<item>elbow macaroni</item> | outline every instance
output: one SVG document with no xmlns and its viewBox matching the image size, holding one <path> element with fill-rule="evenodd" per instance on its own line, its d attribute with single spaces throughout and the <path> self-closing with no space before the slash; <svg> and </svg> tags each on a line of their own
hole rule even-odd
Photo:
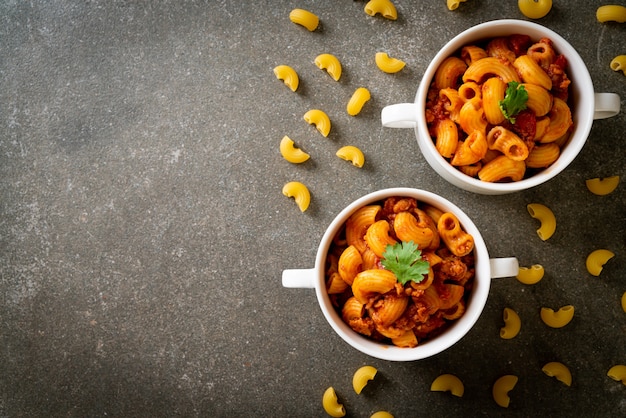
<svg viewBox="0 0 626 418">
<path fill-rule="evenodd" d="M 447 0 L 447 6 L 448 10 L 455 10 L 459 7 L 460 3 L 467 1 L 465 0 Z"/>
<path fill-rule="evenodd" d="M 389 57 L 387 53 L 383 52 L 378 52 L 375 56 L 375 62 L 378 68 L 382 71 L 386 73 L 397 73 L 405 67 L 405 62 L 401 60 L 394 58 Z"/>
<path fill-rule="evenodd" d="M 355 91 L 351 97 L 346 108 L 348 115 L 355 116 L 360 113 L 365 103 L 370 100 L 371 96 L 369 90 L 363 87 L 358 87 Z"/>
<path fill-rule="evenodd" d="M 513 310 L 509 308 L 504 308 L 503 314 L 503 318 L 505 325 L 500 330 L 500 337 L 503 339 L 511 339 L 517 336 L 521 328 L 521 320 L 518 314 Z"/>
<path fill-rule="evenodd" d="M 611 21 L 622 23 L 626 22 L 626 7 L 619 5 L 605 5 L 598 8 L 596 12 L 596 16 L 598 21 L 603 23 Z"/>
<path fill-rule="evenodd" d="M 571 386 L 572 380 L 572 376 L 570 370 L 563 364 L 559 362 L 549 362 L 542 367 L 542 371 L 549 377 L 555 377 L 559 381 L 563 383 L 568 386 Z"/>
<path fill-rule="evenodd" d="M 307 187 L 303 183 L 295 181 L 293 181 L 285 184 L 282 190 L 283 195 L 294 198 L 297 205 L 302 212 L 306 211 L 309 206 L 310 202 L 310 193 Z"/>
<path fill-rule="evenodd" d="M 518 6 L 523 15 L 529 18 L 534 19 L 539 19 L 547 15 L 551 9 L 552 5 L 552 0 L 518 0 Z"/>
<path fill-rule="evenodd" d="M 354 373 L 352 382 L 354 391 L 359 395 L 363 389 L 367 384 L 371 380 L 373 380 L 377 372 L 376 368 L 372 366 L 363 366 Z"/>
<path fill-rule="evenodd" d="M 292 141 L 288 136 L 284 136 L 281 141 L 279 149 L 281 154 L 285 160 L 295 164 L 302 163 L 306 161 L 310 158 L 309 154 L 296 147 L 295 147 L 293 139 Z"/>
<path fill-rule="evenodd" d="M 539 282 L 543 277 L 545 272 L 543 266 L 538 264 L 534 264 L 530 268 L 526 267 L 519 267 L 519 271 L 516 277 L 521 283 L 529 285 L 535 284 Z"/>
<path fill-rule="evenodd" d="M 527 209 L 531 217 L 540 221 L 541 224 L 539 229 L 537 229 L 537 233 L 540 238 L 545 241 L 551 237 L 554 233 L 556 229 L 556 219 L 554 213 L 549 208 L 544 205 L 537 203 L 532 203 L 527 205 Z"/>
<path fill-rule="evenodd" d="M 317 109 L 313 109 L 308 111 L 304 114 L 303 118 L 307 123 L 315 125 L 316 129 L 325 137 L 328 137 L 331 129 L 331 122 L 327 114 L 321 110 Z"/>
<path fill-rule="evenodd" d="M 626 313 L 626 293 L 625 291 L 622 295 L 621 300 L 621 305 L 624 312 Z"/>
<path fill-rule="evenodd" d="M 594 276 L 599 276 L 604 266 L 615 254 L 609 250 L 603 249 L 598 249 L 591 252 L 588 256 L 586 260 L 586 267 L 589 273 Z"/>
<path fill-rule="evenodd" d="M 327 388 L 323 395 L 322 402 L 323 407 L 326 413 L 332 417 L 338 418 L 346 416 L 346 411 L 343 404 L 339 403 L 336 393 L 332 386 Z"/>
<path fill-rule="evenodd" d="M 589 190 L 594 194 L 599 195 L 606 195 L 612 193 L 617 187 L 619 183 L 620 177 L 618 176 L 610 176 L 612 177 L 600 178 L 594 178 L 586 180 L 586 185 Z"/>
<path fill-rule="evenodd" d="M 393 3 L 389 0 L 371 0 L 365 5 L 364 9 L 365 13 L 371 16 L 376 16 L 374 15 L 379 14 L 386 18 L 392 20 L 397 20 L 397 11 Z"/>
<path fill-rule="evenodd" d="M 450 374 L 443 374 L 439 376 L 432 382 L 430 390 L 435 391 L 449 392 L 453 395 L 458 397 L 462 397 L 464 393 L 464 386 L 461 380 L 457 376 Z"/>
<path fill-rule="evenodd" d="M 614 57 L 610 64 L 610 68 L 614 71 L 622 71 L 625 76 L 626 74 L 626 55 L 619 55 L 615 57 Z"/>
<path fill-rule="evenodd" d="M 494 400 L 499 406 L 507 408 L 509 406 L 510 402 L 509 392 L 514 388 L 518 381 L 518 377 L 514 375 L 504 375 L 497 379 L 492 388 L 492 395 Z"/>
<path fill-rule="evenodd" d="M 356 167 L 361 168 L 364 164 L 365 160 L 363 152 L 358 148 L 354 146 L 344 146 L 339 149 L 336 153 L 338 157 L 344 160 L 349 161 Z"/>
<path fill-rule="evenodd" d="M 293 9 L 290 13 L 289 17 L 292 22 L 300 25 L 304 27 L 309 31 L 313 31 L 317 28 L 319 24 L 319 20 L 318 16 L 311 12 L 303 9 Z"/>
<path fill-rule="evenodd" d="M 543 322 L 547 325 L 553 328 L 561 328 L 568 324 L 573 319 L 574 313 L 574 307 L 571 305 L 561 307 L 557 312 L 550 308 L 541 308 L 540 315 Z"/>
<path fill-rule="evenodd" d="M 378 411 L 376 412 L 369 417 L 371 418 L 394 418 L 394 416 L 390 413 L 386 411 Z"/>
<path fill-rule="evenodd" d="M 278 79 L 283 81 L 286 86 L 287 86 L 294 92 L 296 91 L 299 85 L 299 79 L 298 75 L 295 70 L 291 67 L 286 65 L 277 65 L 273 70 L 275 75 Z"/>
<path fill-rule="evenodd" d="M 314 61 L 315 65 L 319 68 L 325 70 L 336 82 L 340 79 L 342 71 L 342 67 L 340 62 L 338 58 L 331 54 L 325 53 L 317 56 Z"/>
<path fill-rule="evenodd" d="M 626 365 L 616 365 L 612 367 L 611 367 L 607 373 L 607 375 L 611 378 L 616 381 L 621 381 L 625 386 L 626 384 Z"/>
</svg>

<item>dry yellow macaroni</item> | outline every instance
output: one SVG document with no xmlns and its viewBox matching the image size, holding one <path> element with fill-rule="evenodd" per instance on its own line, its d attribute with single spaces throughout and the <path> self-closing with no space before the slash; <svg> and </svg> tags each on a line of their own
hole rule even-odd
<svg viewBox="0 0 626 418">
<path fill-rule="evenodd" d="M 573 319 L 574 313 L 574 307 L 571 305 L 561 307 L 557 312 L 550 308 L 541 308 L 540 316 L 543 322 L 547 325 L 553 328 L 559 328 L 563 327 L 569 323 Z"/>
<path fill-rule="evenodd" d="M 306 122 L 310 124 L 315 124 L 316 128 L 324 137 L 328 136 L 331 129 L 331 122 L 327 114 L 321 110 L 317 109 L 313 109 L 306 112 L 303 117 Z"/>
<path fill-rule="evenodd" d="M 293 9 L 290 13 L 289 17 L 292 22 L 300 25 L 304 27 L 310 31 L 314 31 L 319 25 L 319 20 L 318 16 L 313 13 L 303 9 Z"/>
<path fill-rule="evenodd" d="M 538 19 L 543 17 L 547 15 L 551 9 L 552 5 L 552 0 L 518 0 L 518 6 L 523 15 L 529 18 L 534 19 Z"/>
<path fill-rule="evenodd" d="M 504 375 L 497 379 L 493 386 L 492 391 L 492 395 L 494 400 L 499 406 L 507 408 L 510 403 L 510 398 L 508 394 L 515 386 L 518 381 L 518 377 L 514 375 Z"/>
<path fill-rule="evenodd" d="M 589 190 L 593 193 L 597 195 L 605 195 L 609 194 L 614 191 L 617 187 L 619 183 L 620 177 L 618 176 L 610 176 L 612 177 L 600 178 L 594 178 L 586 180 L 586 185 Z"/>
<path fill-rule="evenodd" d="M 563 364 L 559 362 L 549 362 L 543 366 L 542 370 L 547 376 L 554 377 L 559 381 L 563 383 L 568 386 L 571 386 L 572 380 L 572 376 L 570 370 Z"/>
<path fill-rule="evenodd" d="M 432 382 L 430 390 L 435 391 L 449 392 L 453 395 L 458 397 L 462 397 L 464 393 L 464 386 L 461 380 L 457 376 L 450 374 L 443 374 L 439 376 Z"/>
<path fill-rule="evenodd" d="M 621 298 L 621 305 L 624 312 L 626 312 L 626 292 L 624 292 Z"/>
<path fill-rule="evenodd" d="M 503 339 L 511 339 L 518 335 L 521 328 L 521 320 L 518 314 L 513 310 L 509 308 L 504 308 L 503 314 L 504 326 L 500 330 L 500 337 Z"/>
<path fill-rule="evenodd" d="M 297 205 L 303 213 L 308 207 L 310 203 L 310 193 L 307 187 L 303 183 L 295 181 L 293 181 L 285 184 L 282 190 L 283 195 L 294 198 Z"/>
<path fill-rule="evenodd" d="M 459 7 L 460 3 L 467 1 L 465 0 L 447 0 L 447 6 L 449 10 L 455 10 Z"/>
<path fill-rule="evenodd" d="M 339 418 L 345 416 L 346 411 L 343 405 L 338 402 L 337 396 L 335 391 L 332 386 L 327 388 L 323 395 L 322 402 L 323 407 L 327 414 L 332 417 Z"/>
<path fill-rule="evenodd" d="M 610 258 L 614 257 L 614 253 L 608 250 L 604 249 L 598 249 L 591 252 L 588 256 L 586 260 L 586 267 L 589 273 L 594 276 L 599 276 L 602 270 L 604 265 Z"/>
<path fill-rule="evenodd" d="M 339 149 L 336 153 L 338 157 L 344 160 L 349 161 L 356 167 L 361 168 L 364 164 L 365 159 L 364 155 L 360 149 L 354 146 L 344 146 Z"/>
<path fill-rule="evenodd" d="M 351 97 L 346 108 L 348 115 L 355 116 L 360 113 L 365 103 L 370 100 L 371 96 L 369 90 L 363 87 L 358 87 L 355 91 Z"/>
<path fill-rule="evenodd" d="M 544 267 L 538 264 L 534 264 L 530 268 L 526 267 L 519 267 L 519 271 L 516 277 L 521 283 L 529 285 L 535 284 L 539 282 L 543 278 L 544 274 Z"/>
<path fill-rule="evenodd" d="M 394 418 L 394 416 L 390 413 L 386 411 L 378 411 L 373 414 L 372 414 L 370 418 Z"/>
<path fill-rule="evenodd" d="M 626 365 L 616 365 L 612 367 L 608 371 L 607 375 L 611 378 L 616 381 L 621 381 L 625 386 L 626 384 Z"/>
<path fill-rule="evenodd" d="M 389 57 L 388 53 L 382 52 L 378 52 L 375 56 L 375 62 L 378 68 L 382 71 L 386 73 L 396 73 L 403 69 L 405 65 L 404 61 L 395 58 Z"/>
<path fill-rule="evenodd" d="M 281 141 L 280 146 L 280 151 L 282 156 L 288 161 L 292 163 L 301 163 L 307 161 L 310 157 L 310 155 L 295 146 L 293 141 L 288 136 L 284 136 Z"/>
<path fill-rule="evenodd" d="M 363 366 L 354 373 L 352 382 L 354 391 L 359 395 L 363 389 L 367 384 L 370 380 L 374 379 L 377 372 L 376 368 L 372 366 Z"/>
<path fill-rule="evenodd" d="M 342 71 L 342 67 L 340 62 L 338 58 L 331 54 L 326 53 L 318 55 L 315 59 L 314 62 L 317 67 L 326 71 L 335 81 L 339 81 Z"/>
<path fill-rule="evenodd" d="M 365 5 L 364 9 L 365 13 L 371 16 L 375 16 L 376 14 L 380 14 L 384 17 L 391 20 L 397 20 L 397 11 L 393 3 L 389 0 L 371 0 Z"/>
<path fill-rule="evenodd" d="M 626 22 L 626 7 L 619 5 L 604 5 L 606 6 L 601 6 L 597 9 L 596 16 L 598 21 L 604 23 L 604 22 L 613 21 L 617 22 L 622 23 Z"/>
<path fill-rule="evenodd" d="M 622 71 L 625 76 L 626 74 L 626 55 L 619 55 L 615 57 L 614 58 L 610 64 L 610 68 L 614 71 Z"/>
<path fill-rule="evenodd" d="M 550 238 L 554 234 L 556 227 L 556 219 L 553 212 L 549 208 L 544 205 L 537 203 L 532 203 L 527 205 L 527 209 L 532 218 L 538 219 L 540 221 L 541 225 L 537 232 L 538 236 L 544 241 Z"/>
<path fill-rule="evenodd" d="M 296 72 L 292 67 L 285 65 L 278 65 L 273 69 L 274 73 L 279 80 L 283 80 L 284 84 L 290 88 L 294 93 L 297 89 L 299 84 L 299 78 Z"/>
</svg>

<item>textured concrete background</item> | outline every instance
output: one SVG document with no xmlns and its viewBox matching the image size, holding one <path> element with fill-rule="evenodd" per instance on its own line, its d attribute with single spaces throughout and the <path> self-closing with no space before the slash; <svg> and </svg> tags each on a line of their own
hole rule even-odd
<svg viewBox="0 0 626 418">
<path fill-rule="evenodd" d="M 384 105 L 412 100 L 426 65 L 447 40 L 472 25 L 496 18 L 523 18 L 514 1 L 469 0 L 452 13 L 443 1 L 395 1 L 399 16 L 396 22 L 364 14 L 362 1 L 2 1 L 0 17 L 0 416 L 142 416 L 324 416 L 321 395 L 332 384 L 352 417 L 365 417 L 382 408 L 401 416 L 550 416 L 621 417 L 626 415 L 626 386 L 605 376 L 611 365 L 626 364 L 626 315 L 618 303 L 626 287 L 624 130 L 626 114 L 594 123 L 590 138 L 577 160 L 556 179 L 535 189 L 508 196 L 479 196 L 459 190 L 438 177 L 420 154 L 412 131 L 382 129 L 379 114 Z M 397 186 L 419 187 L 441 194 L 463 208 L 482 231 L 492 256 L 518 256 L 521 265 L 544 264 L 547 276 L 537 285 L 525 286 L 513 279 L 495 280 L 487 307 L 474 329 L 449 351 L 423 361 L 400 363 L 380 361 L 358 353 L 332 332 L 317 304 L 314 291 L 281 288 L 282 269 L 312 267 L 321 235 L 335 215 L 353 200 L 374 190 Z M 597 91 L 614 91 L 626 100 L 626 77 L 608 68 L 613 56 L 626 53 L 626 24 L 598 24 L 594 14 L 601 1 L 556 1 L 549 15 L 539 21 L 569 39 L 587 63 Z M 558 219 L 557 233 L 545 243 L 539 240 L 525 206 L 533 201 L 551 206 Z M 312 207 L 303 214 L 280 192 L 284 182 L 302 180 L 312 190 Z M 564 329 L 548 329 L 539 318 L 540 307 L 576 306 L 575 319 Z M 492 401 L 491 384 L 504 373 L 520 376 L 506 412 Z M 433 378 L 449 372 L 462 378 L 466 389 L 463 398 L 428 391 Z M 277 143 L 288 134 L 313 157 L 299 167 L 282 160 Z M 586 191 L 585 178 L 622 175 L 622 182 L 614 194 L 601 198 Z M 313 64 L 316 54 L 330 52 L 341 58 L 345 73 L 337 84 Z M 585 272 L 585 255 L 597 248 L 608 248 L 616 254 L 597 279 Z M 509 341 L 499 339 L 503 307 L 515 308 L 523 320 L 521 334 Z M 325 139 L 301 119 L 310 108 L 323 108 L 333 120 L 332 133 Z M 320 16 L 322 27 L 312 33 L 290 22 L 287 15 L 295 7 L 307 8 Z M 360 396 L 352 392 L 352 372 L 366 363 L 379 368 L 379 374 Z M 358 117 L 347 116 L 345 106 L 355 87 L 368 86 L 373 96 Z M 400 74 L 384 74 L 374 66 L 374 54 L 381 50 L 408 62 Z M 301 87 L 293 94 L 271 72 L 278 64 L 292 65 L 300 75 Z M 573 371 L 571 388 L 541 373 L 547 361 L 561 361 Z M 333 154 L 345 144 L 359 145 L 367 159 L 360 171 Z"/>
</svg>

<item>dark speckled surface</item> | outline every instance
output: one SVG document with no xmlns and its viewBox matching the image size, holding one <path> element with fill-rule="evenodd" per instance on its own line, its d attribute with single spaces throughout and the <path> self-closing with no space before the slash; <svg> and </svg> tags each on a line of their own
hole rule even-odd
<svg viewBox="0 0 626 418">
<path fill-rule="evenodd" d="M 497 18 L 523 18 L 514 1 L 469 0 L 450 12 L 443 1 L 396 1 L 398 21 L 365 15 L 363 1 L 115 1 L 3 1 L 0 11 L 0 416 L 128 417 L 165 416 L 324 416 L 321 395 L 332 384 L 351 417 L 367 417 L 377 410 L 388 410 L 398 417 L 434 416 L 619 417 L 626 415 L 626 387 L 605 375 L 611 366 L 626 363 L 626 316 L 619 299 L 626 292 L 624 114 L 594 123 L 590 138 L 578 158 L 557 178 L 531 190 L 507 196 L 481 196 L 459 190 L 438 177 L 421 155 L 412 131 L 381 128 L 379 111 L 388 104 L 411 101 L 428 63 L 445 41 L 472 25 Z M 480 229 L 492 257 L 517 256 L 521 265 L 544 264 L 547 276 L 537 285 L 526 286 L 513 279 L 494 280 L 488 304 L 474 329 L 449 351 L 419 362 L 395 363 L 374 359 L 355 351 L 334 334 L 321 313 L 313 290 L 281 288 L 282 269 L 312 267 L 321 235 L 336 214 L 351 201 L 371 191 L 394 186 L 419 187 L 441 194 L 465 210 Z M 555 2 L 543 23 L 569 40 L 588 65 L 596 90 L 614 92 L 626 99 L 626 76 L 608 68 L 613 56 L 626 53 L 626 25 L 597 23 L 594 12 L 604 1 Z M 555 235 L 544 243 L 536 236 L 537 221 L 529 217 L 525 206 L 534 201 L 551 207 L 559 221 Z M 574 321 L 562 329 L 548 329 L 538 317 L 541 306 L 556 308 L 570 304 L 576 306 Z M 491 384 L 504 373 L 520 376 L 507 411 L 494 404 Z M 284 182 L 302 180 L 312 192 L 312 206 L 303 214 L 281 191 Z M 466 384 L 463 398 L 429 391 L 431 380 L 443 373 L 454 373 Z M 282 159 L 277 145 L 286 134 L 313 156 L 309 162 L 297 167 Z M 622 175 L 618 190 L 604 198 L 593 195 L 584 187 L 586 178 Z M 513 341 L 499 339 L 503 307 L 516 309 L 522 320 L 521 332 Z M 598 247 L 615 252 L 599 278 L 590 276 L 585 269 L 586 255 Z M 324 51 L 339 56 L 345 72 L 337 83 L 312 63 Z M 334 125 L 325 139 L 301 118 L 311 108 L 325 109 Z M 351 389 L 352 373 L 365 363 L 378 367 L 379 374 L 360 396 Z M 373 98 L 356 118 L 346 115 L 345 104 L 356 87 L 368 86 Z M 289 21 L 289 11 L 299 6 L 320 16 L 321 28 L 311 33 Z M 406 61 L 406 69 L 395 75 L 383 74 L 373 63 L 379 49 Z M 337 158 L 334 151 L 344 144 L 358 145 L 365 153 L 366 165 L 360 170 Z M 571 388 L 542 374 L 541 367 L 549 361 L 561 361 L 573 372 Z M 301 77 L 301 87 L 293 94 L 271 72 L 278 64 L 292 65 Z"/>
</svg>

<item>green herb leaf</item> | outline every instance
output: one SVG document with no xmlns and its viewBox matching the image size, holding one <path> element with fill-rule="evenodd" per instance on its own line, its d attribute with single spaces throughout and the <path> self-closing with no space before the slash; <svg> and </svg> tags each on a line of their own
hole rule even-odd
<svg viewBox="0 0 626 418">
<path fill-rule="evenodd" d="M 393 245 L 387 245 L 381 263 L 386 269 L 392 271 L 396 276 L 400 283 L 405 284 L 409 281 L 420 282 L 424 279 L 424 275 L 428 275 L 429 271 L 429 262 L 421 258 L 421 252 L 413 241 L 397 243 Z"/>
<path fill-rule="evenodd" d="M 508 83 L 504 99 L 498 102 L 500 108 L 506 119 L 515 125 L 515 115 L 526 108 L 526 104 L 528 99 L 528 94 L 523 85 L 515 81 L 512 81 Z"/>
</svg>

